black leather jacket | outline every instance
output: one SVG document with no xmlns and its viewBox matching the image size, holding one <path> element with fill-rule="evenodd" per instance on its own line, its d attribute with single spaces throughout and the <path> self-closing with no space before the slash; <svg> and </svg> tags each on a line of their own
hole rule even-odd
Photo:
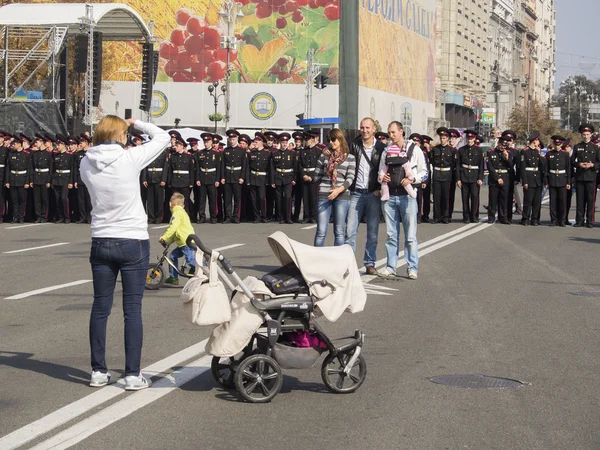
<svg viewBox="0 0 600 450">
<path fill-rule="evenodd" d="M 378 181 L 378 173 L 381 155 L 386 148 L 385 144 L 376 140 L 374 148 L 371 157 L 371 161 L 369 174 L 368 191 L 373 192 L 381 189 L 381 185 Z M 349 153 L 355 156 L 356 162 L 356 175 L 352 184 L 349 189 L 352 193 L 356 188 L 356 183 L 358 176 L 358 171 L 362 160 L 364 156 L 362 151 L 363 143 L 362 139 L 360 136 L 358 139 L 351 142 L 350 143 Z"/>
</svg>

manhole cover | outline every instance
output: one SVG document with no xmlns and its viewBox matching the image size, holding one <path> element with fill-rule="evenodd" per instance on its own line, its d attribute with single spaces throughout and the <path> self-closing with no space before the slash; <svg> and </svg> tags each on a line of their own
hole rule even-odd
<svg viewBox="0 0 600 450">
<path fill-rule="evenodd" d="M 441 384 L 451 386 L 465 388 L 479 389 L 486 388 L 512 388 L 519 387 L 523 385 L 521 381 L 506 378 L 480 375 L 443 375 L 430 378 L 429 380 L 437 384 Z"/>
<path fill-rule="evenodd" d="M 587 292 L 585 291 L 579 291 L 577 292 L 571 292 L 572 295 L 579 296 L 600 297 L 600 291 Z"/>
</svg>

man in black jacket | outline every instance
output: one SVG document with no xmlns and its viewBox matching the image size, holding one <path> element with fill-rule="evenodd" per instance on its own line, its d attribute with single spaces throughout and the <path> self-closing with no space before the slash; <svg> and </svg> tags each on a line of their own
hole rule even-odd
<svg viewBox="0 0 600 450">
<path fill-rule="evenodd" d="M 540 132 L 533 132 L 528 139 L 528 147 L 522 150 L 521 154 L 520 169 L 521 173 L 520 176 L 523 186 L 523 194 L 524 198 L 521 224 L 536 226 L 540 225 L 539 218 L 541 207 L 541 195 L 542 187 L 545 175 L 545 159 L 541 156 L 538 148 L 540 136 Z"/>
<path fill-rule="evenodd" d="M 463 210 L 463 223 L 474 223 L 478 222 L 479 202 L 479 197 L 480 187 L 483 182 L 484 166 L 483 155 L 479 147 L 475 145 L 475 140 L 478 134 L 473 130 L 466 130 L 465 133 L 467 144 L 458 150 L 457 171 L 458 178 L 457 185 L 461 191 Z"/>
<path fill-rule="evenodd" d="M 361 135 L 357 140 L 350 143 L 350 153 L 356 158 L 356 176 L 350 188 L 350 204 L 347 221 L 345 243 L 350 245 L 356 252 L 356 236 L 362 216 L 366 213 L 367 231 L 367 239 L 364 256 L 364 264 L 368 275 L 377 275 L 375 267 L 381 209 L 380 193 L 381 185 L 377 182 L 378 171 L 381 155 L 387 146 L 382 142 L 377 142 L 374 137 L 376 126 L 373 118 L 367 117 L 360 122 L 360 131 Z"/>
<path fill-rule="evenodd" d="M 41 144 L 32 148 L 31 158 L 32 162 L 32 181 L 30 186 L 33 190 L 34 199 L 35 223 L 45 223 L 47 219 L 49 199 L 48 192 L 52 181 L 53 167 L 52 168 L 53 157 L 52 152 L 47 150 Z M 44 137 L 36 133 L 36 140 L 43 141 Z"/>
</svg>

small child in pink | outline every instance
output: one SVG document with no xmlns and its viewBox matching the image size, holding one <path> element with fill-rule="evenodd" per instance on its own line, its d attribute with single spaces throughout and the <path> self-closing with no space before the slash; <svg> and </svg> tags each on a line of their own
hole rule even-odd
<svg viewBox="0 0 600 450">
<path fill-rule="evenodd" d="M 389 187 L 387 183 L 382 181 L 383 176 L 387 173 L 388 167 L 386 164 L 383 169 L 379 174 L 379 180 L 382 186 L 381 193 L 382 193 L 381 200 L 385 201 L 389 200 Z M 401 150 L 398 146 L 394 144 L 387 149 L 387 156 L 406 156 L 407 153 L 401 154 Z M 411 169 L 410 162 L 406 162 L 402 166 L 405 173 L 405 177 L 414 179 Z M 410 183 L 404 187 L 409 197 L 416 198 L 417 194 L 416 190 L 415 190 Z"/>
</svg>

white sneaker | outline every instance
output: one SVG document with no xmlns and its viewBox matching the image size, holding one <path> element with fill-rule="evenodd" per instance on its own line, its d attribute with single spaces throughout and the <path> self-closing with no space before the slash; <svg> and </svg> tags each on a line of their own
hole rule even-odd
<svg viewBox="0 0 600 450">
<path fill-rule="evenodd" d="M 91 387 L 101 387 L 105 386 L 109 383 L 111 378 L 111 374 L 109 373 L 105 373 L 97 371 L 92 371 L 91 379 L 90 384 Z"/>
<path fill-rule="evenodd" d="M 395 277 L 396 275 L 396 273 L 392 271 L 389 267 L 385 267 L 385 268 L 377 272 L 380 277 Z"/>
<path fill-rule="evenodd" d="M 418 277 L 417 272 L 415 271 L 408 271 L 408 278 L 412 280 L 416 280 Z"/>
<path fill-rule="evenodd" d="M 125 390 L 130 391 L 134 391 L 143 389 L 147 388 L 151 386 L 152 382 L 143 377 L 140 372 L 140 376 L 125 376 Z"/>
</svg>

